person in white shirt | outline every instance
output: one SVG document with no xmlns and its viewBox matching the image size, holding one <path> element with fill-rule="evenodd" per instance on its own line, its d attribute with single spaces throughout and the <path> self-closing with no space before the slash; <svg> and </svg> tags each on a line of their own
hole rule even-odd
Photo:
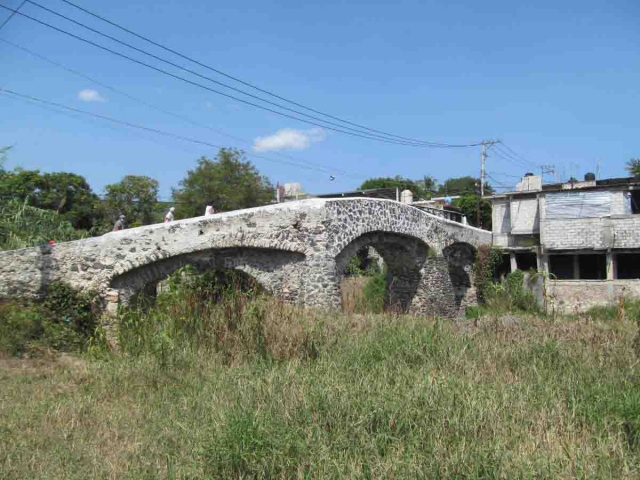
<svg viewBox="0 0 640 480">
<path fill-rule="evenodd" d="M 171 207 L 166 215 L 165 214 L 164 221 L 165 223 L 174 221 L 174 215 L 175 207 Z"/>
<path fill-rule="evenodd" d="M 205 212 L 205 216 L 209 216 L 215 214 L 213 206 L 209 204 L 209 205 L 206 206 Z"/>
</svg>

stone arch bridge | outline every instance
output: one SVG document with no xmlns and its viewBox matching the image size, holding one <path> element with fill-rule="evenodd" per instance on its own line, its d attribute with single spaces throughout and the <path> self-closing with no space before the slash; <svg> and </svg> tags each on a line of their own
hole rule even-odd
<svg viewBox="0 0 640 480">
<path fill-rule="evenodd" d="M 364 247 L 371 246 L 379 252 L 388 267 L 387 304 L 411 313 L 430 313 L 451 317 L 459 315 L 467 305 L 476 303 L 472 266 L 477 245 L 491 243 L 491 233 L 436 217 L 410 206 L 387 200 L 371 199 L 311 199 L 130 229 L 84 240 L 0 253 L 0 297 L 37 298 L 44 295 L 49 282 L 63 281 L 79 289 L 97 291 L 104 301 L 107 311 L 113 311 L 149 285 L 153 285 L 183 265 L 190 264 L 199 269 L 237 269 L 249 274 L 269 292 L 289 303 L 313 307 L 339 307 L 341 300 L 340 283 L 349 258 Z"/>
</svg>

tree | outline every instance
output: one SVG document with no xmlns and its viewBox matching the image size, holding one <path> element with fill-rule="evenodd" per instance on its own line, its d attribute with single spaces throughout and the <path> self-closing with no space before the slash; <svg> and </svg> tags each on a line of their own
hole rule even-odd
<svg viewBox="0 0 640 480">
<path fill-rule="evenodd" d="M 0 171 L 0 198 L 5 199 L 18 199 L 33 207 L 56 212 L 60 215 L 61 220 L 70 222 L 74 228 L 89 230 L 96 224 L 96 207 L 99 199 L 93 192 L 85 178 L 77 174 L 62 172 L 41 174 L 38 170 L 25 170 L 15 169 L 11 171 Z"/>
<path fill-rule="evenodd" d="M 475 194 L 467 194 L 453 201 L 453 205 L 460 208 L 462 214 L 466 216 L 469 224 L 476 227 L 479 227 L 477 220 L 477 214 L 479 195 Z M 482 228 L 489 230 L 492 228 L 492 205 L 490 201 L 483 198 L 480 203 Z"/>
<path fill-rule="evenodd" d="M 473 194 L 479 192 L 480 179 L 469 176 L 464 176 L 462 177 L 456 177 L 448 179 L 439 187 L 438 192 L 439 195 L 464 195 Z M 492 194 L 495 192 L 489 183 L 485 183 L 485 194 Z"/>
<path fill-rule="evenodd" d="M 640 158 L 631 158 L 627 163 L 625 168 L 631 175 L 635 177 L 640 178 Z"/>
<path fill-rule="evenodd" d="M 436 180 L 426 175 L 423 180 L 415 181 L 399 176 L 394 177 L 382 177 L 367 179 L 359 188 L 359 190 L 363 190 L 385 188 L 395 188 L 400 189 L 400 191 L 407 189 L 412 191 L 415 199 L 426 199 L 431 197 L 431 191 L 424 187 L 428 184 L 432 187 Z"/>
<path fill-rule="evenodd" d="M 274 200 L 274 189 L 267 177 L 261 175 L 254 165 L 246 159 L 244 152 L 240 150 L 221 148 L 213 161 L 203 156 L 198 160 L 196 168 L 187 172 L 187 176 L 180 182 L 180 187 L 173 190 L 173 197 L 176 203 L 176 213 L 178 218 L 203 216 L 206 205 L 211 201 L 216 211 L 228 211 L 266 205 Z"/>
<path fill-rule="evenodd" d="M 13 147 L 9 146 L 6 146 L 8 147 L 1 147 L 0 150 L 0 173 L 5 173 L 4 166 L 8 158 L 7 156 L 7 152 Z"/>
<path fill-rule="evenodd" d="M 119 183 L 110 184 L 105 187 L 105 195 L 103 205 L 105 213 L 105 221 L 109 224 L 121 214 L 125 214 L 127 226 L 139 226 L 161 221 L 157 214 L 156 206 L 159 186 L 158 181 L 147 176 L 126 175 Z"/>
</svg>

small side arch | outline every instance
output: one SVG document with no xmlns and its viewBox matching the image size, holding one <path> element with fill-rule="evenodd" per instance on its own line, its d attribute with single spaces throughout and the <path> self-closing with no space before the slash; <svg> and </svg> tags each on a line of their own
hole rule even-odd
<svg viewBox="0 0 640 480">
<path fill-rule="evenodd" d="M 453 290 L 455 307 L 459 314 L 463 314 L 466 307 L 477 304 L 477 293 L 475 287 L 475 283 L 474 266 L 477 254 L 477 249 L 469 243 L 463 242 L 456 242 L 443 249 L 443 255 L 446 259 L 449 276 Z"/>
</svg>

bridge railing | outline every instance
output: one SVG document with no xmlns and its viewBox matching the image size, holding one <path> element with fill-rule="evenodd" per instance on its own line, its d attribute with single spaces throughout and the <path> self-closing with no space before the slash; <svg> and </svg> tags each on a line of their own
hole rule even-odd
<svg viewBox="0 0 640 480">
<path fill-rule="evenodd" d="M 428 213 L 438 217 L 442 218 L 459 223 L 463 223 L 463 216 L 460 212 L 453 210 L 446 209 L 442 209 L 420 205 L 411 205 Z"/>
</svg>

